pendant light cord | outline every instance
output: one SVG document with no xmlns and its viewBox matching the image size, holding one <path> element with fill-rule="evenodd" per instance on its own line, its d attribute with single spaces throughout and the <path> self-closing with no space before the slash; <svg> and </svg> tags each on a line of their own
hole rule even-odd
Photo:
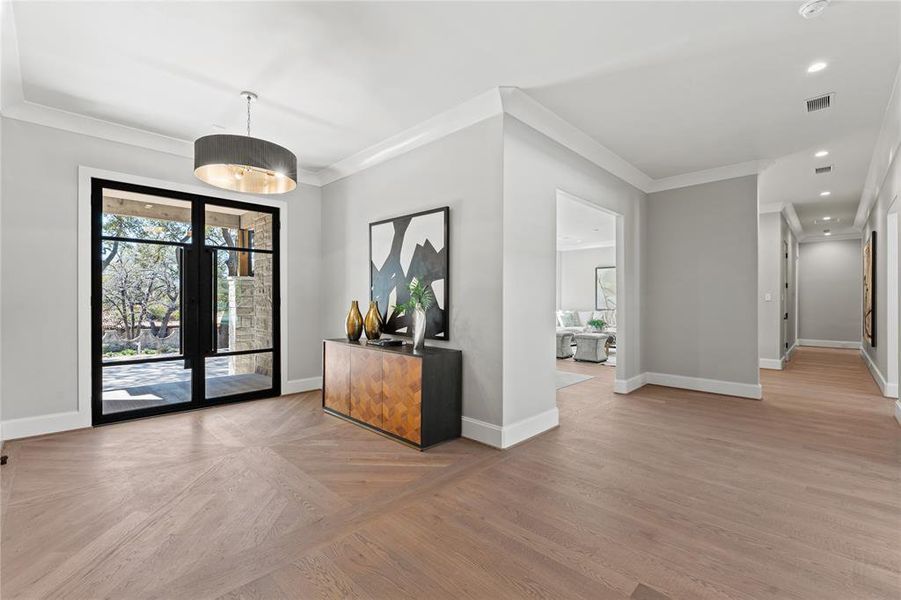
<svg viewBox="0 0 901 600">
<path fill-rule="evenodd" d="M 252 98 L 249 94 L 247 97 L 247 136 L 250 137 L 251 123 L 251 106 Z"/>
</svg>

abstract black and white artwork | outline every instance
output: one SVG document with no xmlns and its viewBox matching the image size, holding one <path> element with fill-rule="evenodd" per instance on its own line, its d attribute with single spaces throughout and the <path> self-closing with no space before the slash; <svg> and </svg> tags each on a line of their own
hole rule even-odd
<svg viewBox="0 0 901 600">
<path fill-rule="evenodd" d="M 448 281 L 449 207 L 436 209 L 386 220 L 370 224 L 370 299 L 377 302 L 384 321 L 383 333 L 408 336 L 412 334 L 412 316 L 398 315 L 394 307 L 409 300 L 409 285 L 414 278 L 429 286 L 436 301 L 426 312 L 426 339 L 449 340 Z"/>
</svg>

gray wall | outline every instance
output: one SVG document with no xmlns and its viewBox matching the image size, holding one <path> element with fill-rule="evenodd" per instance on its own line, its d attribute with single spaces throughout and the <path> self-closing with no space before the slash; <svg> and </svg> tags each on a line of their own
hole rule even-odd
<svg viewBox="0 0 901 600">
<path fill-rule="evenodd" d="M 3 282 L 0 318 L 3 329 L 0 351 L 2 358 L 2 414 L 6 420 L 77 410 L 77 247 L 78 165 L 195 185 L 192 159 L 4 118 L 2 144 L 2 211 L 0 232 Z M 289 333 L 288 379 L 296 379 L 319 375 L 319 326 L 309 315 L 316 314 L 319 308 L 315 284 L 318 280 L 319 244 L 319 188 L 302 185 L 296 191 L 282 197 L 290 203 L 288 224 L 290 283 L 287 301 L 289 308 Z"/>
<path fill-rule="evenodd" d="M 605 247 L 564 251 L 560 252 L 559 279 L 560 305 L 563 310 L 594 310 L 596 306 L 595 273 L 595 267 L 607 267 L 616 265 L 616 247 Z"/>
<path fill-rule="evenodd" d="M 502 120 L 499 115 L 410 152 L 325 186 L 322 191 L 322 236 L 321 321 L 325 337 L 341 337 L 350 302 L 356 298 L 365 304 L 369 297 L 368 223 L 442 206 L 450 206 L 450 340 L 446 343 L 431 341 L 427 343 L 464 349 L 464 416 L 500 425 L 502 417 L 501 290 L 501 266 Z"/>
<path fill-rule="evenodd" d="M 750 384 L 759 384 L 758 354 L 757 213 L 757 177 L 749 176 L 649 194 L 645 243 L 647 265 L 643 312 L 646 371 Z"/>
<path fill-rule="evenodd" d="M 802 340 L 814 340 L 859 342 L 862 335 L 862 264 L 861 245 L 859 239 L 838 241 L 812 242 L 800 244 L 799 278 L 800 327 L 799 336 Z"/>
<path fill-rule="evenodd" d="M 513 117 L 504 115 L 503 180 L 503 282 L 504 424 L 512 424 L 556 408 L 554 336 L 555 332 L 551 317 L 555 304 L 556 208 L 558 190 L 622 215 L 623 241 L 618 250 L 617 264 L 627 279 L 619 291 L 621 311 L 618 316 L 618 352 L 617 379 L 635 378 L 641 371 L 640 326 L 638 322 L 642 260 L 641 224 L 645 201 L 644 193 L 557 143 Z"/>
</svg>

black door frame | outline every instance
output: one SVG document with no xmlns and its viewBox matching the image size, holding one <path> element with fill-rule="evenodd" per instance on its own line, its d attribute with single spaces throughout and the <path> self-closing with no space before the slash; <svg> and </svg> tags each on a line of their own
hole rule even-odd
<svg viewBox="0 0 901 600">
<path fill-rule="evenodd" d="M 91 394 L 92 422 L 94 426 L 127 420 L 236 402 L 281 396 L 281 326 L 280 211 L 277 207 L 92 177 L 91 186 Z M 192 240 L 186 244 L 137 239 L 118 238 L 122 241 L 167 245 L 183 248 L 181 331 L 183 355 L 116 361 L 115 365 L 123 365 L 182 360 L 190 364 L 192 379 L 192 401 L 107 414 L 103 415 L 102 402 L 102 230 L 102 197 L 104 188 L 158 196 L 191 202 L 192 212 Z M 213 255 L 215 250 L 224 248 L 205 245 L 205 208 L 207 204 L 272 214 L 272 250 L 254 249 L 240 249 L 272 256 L 272 348 L 216 353 L 212 324 L 214 320 L 213 307 Z M 230 356 L 272 352 L 272 388 L 209 399 L 205 398 L 205 358 Z M 183 276 L 192 272 L 200 274 L 197 278 Z"/>
</svg>

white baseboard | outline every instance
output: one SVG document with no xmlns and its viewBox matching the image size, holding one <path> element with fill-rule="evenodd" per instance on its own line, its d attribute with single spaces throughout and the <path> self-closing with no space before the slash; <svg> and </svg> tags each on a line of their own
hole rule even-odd
<svg viewBox="0 0 901 600">
<path fill-rule="evenodd" d="M 614 392 L 618 394 L 628 394 L 644 386 L 647 382 L 644 373 L 643 373 L 628 379 L 616 379 L 614 383 Z"/>
<path fill-rule="evenodd" d="M 645 374 L 647 383 L 669 387 L 679 388 L 740 397 L 760 400 L 762 397 L 762 387 L 758 384 L 750 384 L 668 374 L 650 372 Z"/>
<path fill-rule="evenodd" d="M 544 412 L 503 427 L 468 417 L 462 417 L 462 436 L 487 445 L 502 449 L 510 447 L 555 427 L 559 425 L 559 410 L 555 407 Z"/>
<path fill-rule="evenodd" d="M 793 354 L 797 348 L 799 344 L 798 345 L 798 341 L 795 341 L 791 347 L 786 351 L 784 358 L 784 362 L 790 361 Z"/>
<path fill-rule="evenodd" d="M 759 368 L 765 369 L 782 370 L 783 368 L 783 359 L 759 358 Z"/>
<path fill-rule="evenodd" d="M 899 388 L 897 383 L 887 383 L 884 393 L 885 396 L 891 398 L 899 398 Z"/>
<path fill-rule="evenodd" d="M 861 349 L 860 354 L 867 366 L 870 373 L 884 396 L 888 396 L 887 384 L 884 377 L 869 355 L 865 350 Z"/>
<path fill-rule="evenodd" d="M 897 422 L 901 425 L 901 400 L 897 400 L 894 404 L 894 416 Z"/>
<path fill-rule="evenodd" d="M 85 415 L 75 411 L 45 415 L 8 420 L 2 422 L 2 437 L 4 441 L 77 429 L 91 427 L 90 415 Z"/>
<path fill-rule="evenodd" d="M 860 349 L 862 344 L 858 341 L 819 340 L 815 339 L 799 339 L 797 343 L 801 346 L 833 348 L 837 348 Z"/>
<path fill-rule="evenodd" d="M 302 379 L 288 380 L 282 390 L 282 395 L 294 394 L 309 391 L 320 389 L 322 388 L 322 376 L 315 376 Z"/>
</svg>

